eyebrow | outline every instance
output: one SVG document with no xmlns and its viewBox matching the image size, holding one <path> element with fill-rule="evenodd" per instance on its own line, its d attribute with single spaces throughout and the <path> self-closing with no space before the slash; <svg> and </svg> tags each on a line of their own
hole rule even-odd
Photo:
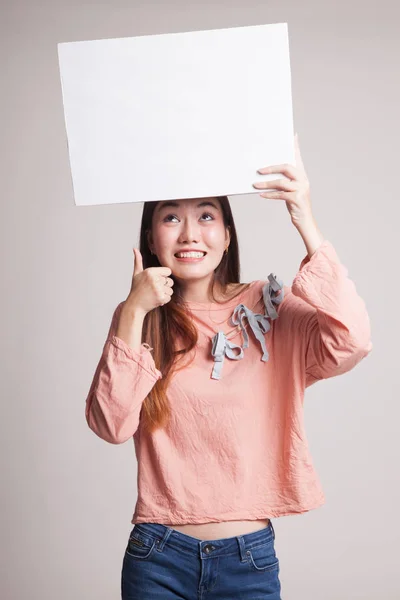
<svg viewBox="0 0 400 600">
<path fill-rule="evenodd" d="M 168 201 L 161 205 L 159 209 L 160 211 L 164 209 L 169 207 L 172 208 L 179 208 L 180 204 L 178 202 L 172 201 Z M 196 206 L 199 207 L 203 207 L 210 206 L 216 209 L 217 210 L 219 210 L 217 205 L 210 201 L 202 201 Z"/>
</svg>

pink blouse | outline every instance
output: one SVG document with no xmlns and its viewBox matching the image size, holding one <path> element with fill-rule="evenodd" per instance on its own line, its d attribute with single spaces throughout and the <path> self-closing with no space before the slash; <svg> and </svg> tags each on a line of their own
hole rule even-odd
<svg viewBox="0 0 400 600">
<path fill-rule="evenodd" d="M 291 287 L 286 286 L 272 273 L 267 280 L 256 280 L 240 295 L 225 304 L 188 302 L 188 308 L 200 334 L 193 363 L 173 376 L 167 392 L 173 415 L 167 427 L 147 436 L 140 428 L 140 414 L 142 403 L 162 374 L 155 366 L 150 346 L 143 343 L 140 350 L 134 350 L 115 335 L 123 302 L 115 310 L 109 332 L 86 401 L 86 420 L 95 434 L 109 443 L 120 444 L 132 438 L 138 463 L 138 495 L 131 523 L 150 522 L 177 524 L 263 519 L 304 512 L 318 507 L 326 501 L 309 450 L 304 426 L 303 405 L 305 388 L 317 382 L 350 371 L 371 351 L 370 322 L 366 307 L 331 243 L 325 239 L 311 257 L 303 258 Z"/>
</svg>

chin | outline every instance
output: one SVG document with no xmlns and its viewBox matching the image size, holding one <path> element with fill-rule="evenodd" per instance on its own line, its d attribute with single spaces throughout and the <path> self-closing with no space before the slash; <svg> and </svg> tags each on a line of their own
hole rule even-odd
<svg viewBox="0 0 400 600">
<path fill-rule="evenodd" d="M 203 273 L 195 272 L 191 273 L 178 271 L 173 271 L 172 274 L 175 278 L 180 279 L 183 281 L 198 280 L 204 279 L 208 277 L 213 274 L 214 271 L 204 272 Z"/>
</svg>

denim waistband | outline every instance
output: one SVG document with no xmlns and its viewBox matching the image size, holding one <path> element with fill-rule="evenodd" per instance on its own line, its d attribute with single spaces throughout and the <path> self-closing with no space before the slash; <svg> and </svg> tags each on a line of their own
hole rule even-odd
<svg viewBox="0 0 400 600">
<path fill-rule="evenodd" d="M 244 554 L 246 550 L 256 547 L 275 539 L 275 533 L 271 519 L 265 528 L 253 532 L 232 537 L 208 540 L 201 540 L 177 530 L 164 524 L 148 522 L 144 523 L 136 523 L 133 528 L 130 535 L 145 542 L 156 542 L 160 550 L 167 542 L 173 545 L 177 548 L 193 554 L 205 557 L 212 555 L 227 554 L 237 551 Z"/>
</svg>

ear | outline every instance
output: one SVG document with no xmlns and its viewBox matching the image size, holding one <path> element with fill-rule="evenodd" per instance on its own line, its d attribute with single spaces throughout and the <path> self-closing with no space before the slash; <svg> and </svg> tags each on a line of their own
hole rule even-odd
<svg viewBox="0 0 400 600">
<path fill-rule="evenodd" d="M 227 244 L 228 243 L 230 243 L 231 239 L 231 227 L 229 226 L 227 226 L 226 231 L 226 236 L 225 236 Z"/>
<path fill-rule="evenodd" d="M 151 252 L 152 250 L 153 241 L 152 237 L 152 233 L 150 229 L 149 229 L 147 230 L 146 231 L 146 237 L 148 246 L 150 250 Z"/>
</svg>

